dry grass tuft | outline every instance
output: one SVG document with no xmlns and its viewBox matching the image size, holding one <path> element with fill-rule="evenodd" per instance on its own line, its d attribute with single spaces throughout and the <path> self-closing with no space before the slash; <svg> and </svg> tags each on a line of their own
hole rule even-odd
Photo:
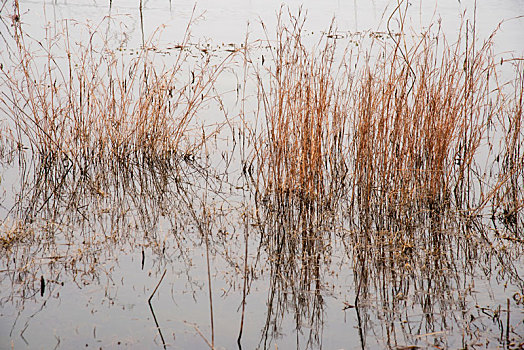
<svg viewBox="0 0 524 350">
<path fill-rule="evenodd" d="M 89 39 L 82 42 L 73 42 L 69 37 L 69 25 L 81 26 L 64 20 L 61 34 L 51 35 L 50 29 L 46 29 L 45 38 L 38 41 L 25 34 L 20 21 L 13 21 L 13 46 L 10 50 L 11 67 L 2 69 L 1 80 L 7 92 L 0 97 L 0 108 L 10 117 L 20 143 L 28 145 L 38 156 L 60 162 L 66 160 L 85 172 L 92 164 L 117 161 L 125 164 L 156 160 L 167 160 L 194 151 L 201 140 L 193 141 L 188 140 L 188 129 L 199 111 L 212 97 L 213 84 L 232 54 L 219 63 L 213 62 L 209 58 L 188 73 L 186 64 L 190 53 L 183 49 L 189 42 L 191 20 L 179 51 L 167 63 L 155 62 L 149 53 L 153 38 L 135 55 L 130 56 L 124 50 L 112 47 L 98 28 L 86 27 L 82 34 Z"/>
<path fill-rule="evenodd" d="M 328 35 L 324 36 L 319 44 L 309 50 L 303 42 L 305 17 L 300 13 L 296 16 L 289 15 L 289 24 L 284 20 L 282 11 L 279 16 L 275 42 L 271 41 L 267 33 L 272 63 L 266 71 L 257 71 L 257 77 L 259 84 L 259 97 L 265 116 L 265 128 L 258 154 L 258 180 L 265 195 L 293 198 L 314 204 L 320 201 L 326 206 L 344 179 L 343 137 L 345 133 L 349 92 L 347 88 L 348 81 L 335 77 L 345 72 L 335 64 L 336 42 L 328 39 Z"/>
<path fill-rule="evenodd" d="M 395 215 L 398 209 L 421 206 L 430 209 L 448 208 L 452 201 L 460 209 L 469 199 L 469 192 L 472 188 L 471 173 L 476 166 L 475 159 L 489 123 L 498 111 L 496 105 L 490 104 L 492 82 L 490 78 L 495 76 L 494 58 L 489 40 L 477 48 L 461 36 L 455 44 L 449 44 L 443 36 L 432 40 L 432 34 L 428 32 L 412 46 L 402 45 L 400 36 L 392 45 L 385 45 L 375 61 L 367 62 L 359 75 L 351 121 L 354 134 L 351 140 L 351 148 L 354 161 L 353 194 L 360 208 L 375 206 L 385 209 L 383 215 Z"/>
</svg>

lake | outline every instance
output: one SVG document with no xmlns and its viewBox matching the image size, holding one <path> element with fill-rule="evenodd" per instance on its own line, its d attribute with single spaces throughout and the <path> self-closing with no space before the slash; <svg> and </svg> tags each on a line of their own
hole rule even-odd
<svg viewBox="0 0 524 350">
<path fill-rule="evenodd" d="M 524 84 L 524 3 L 520 1 L 286 1 L 172 1 L 168 0 L 44 1 L 0 1 L 0 190 L 0 349 L 143 348 L 188 349 L 349 349 L 520 348 L 524 346 L 524 129 L 522 112 Z"/>
</svg>

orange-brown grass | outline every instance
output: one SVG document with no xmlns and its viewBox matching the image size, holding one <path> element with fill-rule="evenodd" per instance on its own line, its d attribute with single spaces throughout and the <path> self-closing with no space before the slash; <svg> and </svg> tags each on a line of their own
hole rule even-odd
<svg viewBox="0 0 524 350">
<path fill-rule="evenodd" d="M 304 17 L 300 14 L 296 17 L 290 14 L 287 22 L 279 15 L 275 41 L 268 40 L 272 62 L 266 70 L 258 69 L 259 100 L 263 108 L 265 127 L 260 135 L 256 157 L 258 169 L 257 187 L 263 195 L 299 199 L 311 203 L 322 202 L 325 208 L 340 200 L 340 189 L 351 188 L 350 208 L 358 210 L 375 207 L 384 215 L 397 215 L 399 210 L 441 210 L 446 208 L 473 209 L 484 201 L 482 192 L 477 199 L 474 192 L 484 185 L 476 157 L 488 147 L 488 127 L 503 117 L 503 90 L 498 84 L 495 56 L 492 50 L 493 35 L 481 43 L 468 23 L 455 42 L 450 43 L 440 31 L 430 30 L 408 44 L 405 33 L 391 34 L 386 40 L 374 39 L 370 51 L 345 52 L 342 57 L 337 53 L 336 42 L 327 35 L 312 49 L 305 44 Z"/>
<path fill-rule="evenodd" d="M 220 62 L 213 62 L 208 58 L 189 72 L 186 62 L 190 54 L 186 48 L 190 39 L 190 23 L 179 50 L 169 57 L 168 63 L 155 62 L 149 50 L 153 45 L 150 40 L 135 56 L 109 44 L 99 27 L 86 27 L 82 34 L 90 40 L 75 42 L 69 38 L 69 26 L 81 26 L 67 21 L 63 21 L 63 32 L 51 36 L 51 30 L 46 28 L 45 37 L 38 41 L 25 34 L 20 21 L 13 19 L 13 41 L 9 51 L 12 64 L 2 70 L 1 79 L 8 92 L 0 98 L 0 107 L 11 119 L 20 141 L 34 150 L 36 154 L 61 160 L 66 159 L 75 163 L 105 162 L 119 160 L 125 163 L 134 163 L 149 159 L 163 159 L 187 152 L 193 146 L 188 143 L 188 128 L 201 107 L 210 99 L 213 85 L 229 56 Z"/>
<path fill-rule="evenodd" d="M 259 182 L 264 193 L 304 200 L 311 203 L 321 201 L 326 205 L 334 193 L 333 189 L 343 182 L 344 173 L 343 142 L 346 125 L 349 80 L 337 79 L 337 74 L 345 73 L 335 63 L 336 42 L 324 36 L 321 42 L 311 49 L 304 44 L 304 24 L 305 18 L 300 12 L 296 17 L 289 14 L 289 24 L 284 19 L 281 11 L 278 20 L 275 42 L 268 39 L 272 61 L 266 71 L 258 71 L 257 76 L 259 83 L 259 99 L 262 105 L 266 124 L 261 139 L 258 157 Z"/>
<path fill-rule="evenodd" d="M 491 51 L 491 40 L 476 46 L 471 43 L 471 38 L 460 36 L 456 43 L 450 44 L 443 35 L 433 39 L 428 31 L 413 45 L 402 44 L 403 36 L 393 37 L 393 44 L 384 44 L 378 58 L 368 61 L 358 75 L 351 119 L 353 136 L 350 141 L 352 155 L 354 160 L 353 195 L 360 208 L 375 206 L 388 209 L 387 215 L 394 214 L 400 208 L 410 208 L 422 204 L 427 210 L 448 207 L 452 200 L 460 208 L 468 200 L 471 187 L 471 172 L 475 165 L 475 156 L 485 134 L 487 124 L 498 111 L 496 105 L 490 105 L 489 100 L 492 95 L 490 81 L 495 75 L 494 57 Z"/>
<path fill-rule="evenodd" d="M 267 302 L 268 310 L 262 341 L 266 348 L 274 335 L 278 334 L 284 312 L 288 308 L 293 309 L 296 329 L 300 332 L 303 327 L 313 329 L 307 341 L 317 345 L 319 341 L 316 335 L 321 326 L 323 303 L 321 295 L 323 267 L 329 258 L 330 242 L 333 230 L 332 226 L 347 172 L 344 142 L 346 132 L 351 80 L 346 76 L 347 70 L 336 58 L 336 42 L 328 37 L 333 28 L 316 44 L 312 46 L 307 43 L 304 14 L 294 15 L 280 11 L 275 37 L 266 30 L 266 35 L 269 58 L 266 66 L 255 67 L 255 74 L 258 85 L 258 97 L 263 129 L 258 136 L 257 151 L 254 161 L 257 166 L 256 189 L 260 200 L 261 240 L 262 248 L 267 252 L 271 283 Z"/>
</svg>

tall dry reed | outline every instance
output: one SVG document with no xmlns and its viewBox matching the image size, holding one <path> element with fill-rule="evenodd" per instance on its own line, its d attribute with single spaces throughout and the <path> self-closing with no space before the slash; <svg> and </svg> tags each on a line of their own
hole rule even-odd
<svg viewBox="0 0 524 350">
<path fill-rule="evenodd" d="M 335 62 L 336 42 L 325 35 L 319 43 L 313 47 L 308 47 L 304 42 L 304 31 L 305 15 L 300 13 L 296 16 L 279 13 L 275 41 L 270 39 L 270 34 L 266 32 L 270 52 L 271 62 L 266 70 L 261 69 L 256 73 L 259 84 L 259 100 L 263 108 L 265 124 L 258 155 L 258 177 L 265 194 L 276 194 L 315 203 L 321 199 L 324 204 L 328 203 L 344 176 L 344 153 L 343 142 L 346 126 L 349 80 L 337 79 L 337 75 L 342 75 L 345 71 Z"/>
<path fill-rule="evenodd" d="M 165 63 L 155 61 L 152 52 L 154 36 L 136 54 L 131 55 L 122 48 L 111 46 L 101 28 L 110 18 L 94 27 L 85 26 L 80 32 L 87 40 L 74 42 L 69 36 L 70 26 L 82 27 L 73 21 L 63 21 L 61 31 L 55 35 L 46 27 L 44 38 L 35 39 L 25 34 L 20 17 L 19 8 L 15 6 L 12 45 L 9 49 L 10 64 L 3 69 L 0 78 L 7 92 L 0 98 L 0 108 L 11 120 L 20 142 L 26 145 L 39 155 L 69 161 L 85 169 L 91 162 L 120 160 L 124 163 L 139 162 L 149 159 L 165 159 L 191 152 L 200 142 L 188 141 L 188 129 L 200 109 L 212 98 L 213 85 L 231 55 L 218 62 L 212 62 L 210 55 L 188 73 L 187 64 L 190 54 L 186 49 L 190 40 L 191 18 L 183 39 L 174 53 Z"/>
<path fill-rule="evenodd" d="M 495 66 L 491 40 L 477 46 L 471 45 L 467 30 L 451 45 L 442 34 L 435 39 L 430 32 L 424 33 L 419 41 L 410 46 L 402 44 L 402 36 L 394 37 L 391 44 L 384 44 L 376 60 L 369 60 L 358 75 L 351 120 L 353 134 L 350 142 L 354 173 L 352 182 L 353 194 L 361 208 L 376 206 L 389 209 L 382 215 L 394 215 L 397 209 L 415 207 L 419 204 L 429 209 L 447 208 L 452 202 L 460 208 L 469 198 L 471 172 L 475 165 L 475 156 L 484 137 L 487 125 L 498 111 L 496 106 L 488 104 L 491 94 L 491 77 L 495 76 Z"/>
</svg>

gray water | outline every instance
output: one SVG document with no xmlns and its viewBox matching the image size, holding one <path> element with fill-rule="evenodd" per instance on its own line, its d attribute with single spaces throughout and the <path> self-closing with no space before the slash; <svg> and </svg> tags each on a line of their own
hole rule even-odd
<svg viewBox="0 0 524 350">
<path fill-rule="evenodd" d="M 279 245 L 262 239 L 272 234 L 293 234 L 302 214 L 285 203 L 258 201 L 242 163 L 252 147 L 239 120 L 232 117 L 231 124 L 194 154 L 177 158 L 173 169 L 157 164 L 113 164 L 97 168 L 99 189 L 91 190 L 87 181 L 60 162 L 47 165 L 28 150 L 3 155 L 0 175 L 2 231 L 0 269 L 0 349 L 149 348 L 206 349 L 213 340 L 215 348 L 342 349 L 375 348 L 517 348 L 524 338 L 524 317 L 522 240 L 502 240 L 496 233 L 512 231 L 486 213 L 472 224 L 456 214 L 415 223 L 413 229 L 424 238 L 435 234 L 435 242 L 420 243 L 428 250 L 404 261 L 405 251 L 371 251 L 371 260 L 359 263 L 356 242 L 351 238 L 358 227 L 342 205 L 334 211 L 320 214 L 330 218 L 317 227 L 327 242 L 312 266 L 299 259 L 302 251 L 282 252 Z M 87 42 L 86 26 L 104 34 L 109 46 L 129 57 L 135 55 L 159 27 L 151 52 L 159 65 L 170 65 L 193 12 L 198 19 L 192 26 L 187 76 L 205 59 L 203 48 L 218 62 L 246 41 L 266 38 L 260 22 L 273 29 L 281 1 L 144 1 L 140 10 L 139 1 L 20 1 L 21 21 L 27 34 L 39 41 L 47 27 L 51 35 L 61 32 L 67 22 L 72 42 Z M 475 21 L 479 38 L 486 38 L 502 23 L 493 45 L 503 60 L 524 56 L 524 5 L 522 1 L 419 1 L 409 4 L 406 30 L 416 35 L 438 21 L 450 42 L 457 36 L 462 21 Z M 291 1 L 286 3 L 292 13 L 301 8 L 307 12 L 307 42 L 317 42 L 334 17 L 342 47 L 354 39 L 387 32 L 388 18 L 397 5 L 395 1 Z M 216 89 L 223 94 L 224 112 L 213 102 L 199 114 L 195 130 L 223 122 L 223 115 L 235 116 L 241 108 L 255 116 L 256 101 L 238 98 L 242 82 L 242 60 L 234 57 L 232 65 L 216 83 Z M 0 2 L 3 35 L 8 36 L 12 10 L 11 1 Z M 432 249 L 443 251 L 446 259 L 432 258 Z M 380 259 L 390 253 L 401 256 L 396 260 Z M 255 56 L 259 61 L 266 51 L 260 46 Z M 2 112 L 2 126 L 9 125 L 9 118 Z M 278 257 L 285 254 L 285 266 L 280 266 Z M 241 315 L 245 294 L 245 315 Z"/>
</svg>

